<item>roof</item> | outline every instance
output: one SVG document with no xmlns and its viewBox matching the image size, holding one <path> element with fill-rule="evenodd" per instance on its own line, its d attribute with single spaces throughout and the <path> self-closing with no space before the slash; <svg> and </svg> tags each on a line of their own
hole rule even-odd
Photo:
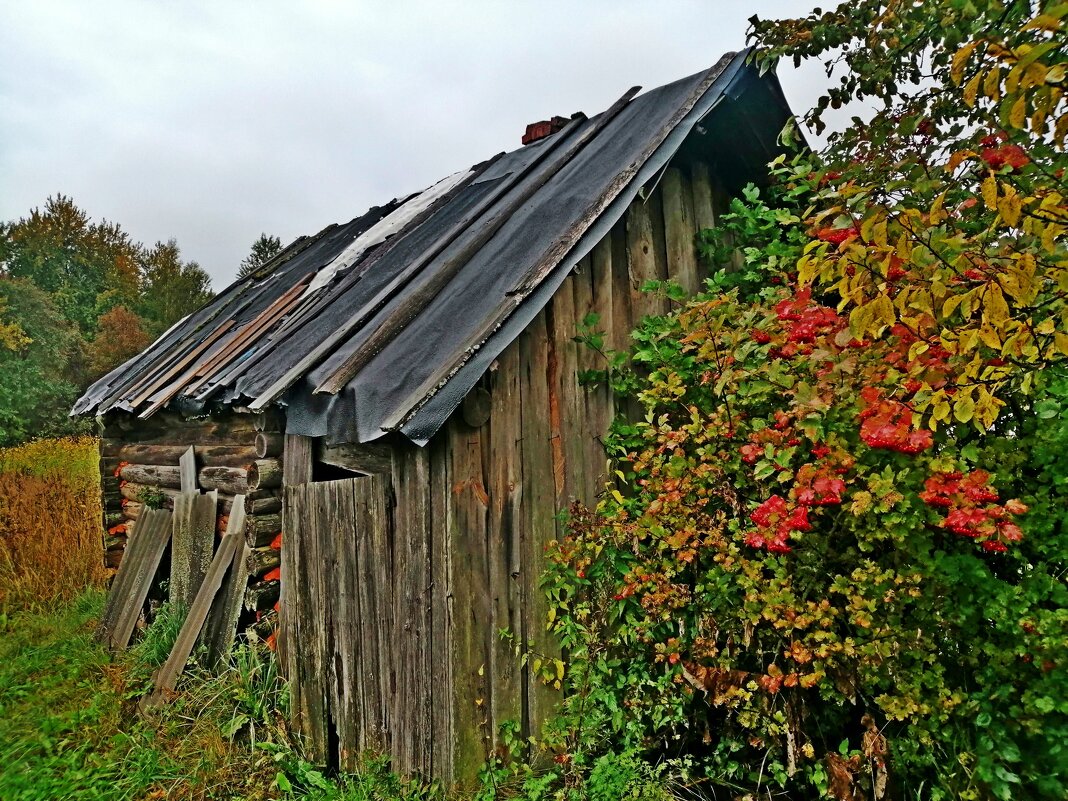
<svg viewBox="0 0 1068 801">
<path fill-rule="evenodd" d="M 700 147 L 729 181 L 759 180 L 776 149 L 775 139 L 790 112 L 774 75 L 760 76 L 742 53 L 725 55 L 712 69 L 638 95 L 636 87 L 595 118 L 576 113 L 558 133 L 454 174 L 419 193 L 375 207 L 354 220 L 299 239 L 249 277 L 238 280 L 139 354 L 92 384 L 71 412 L 84 415 L 122 411 L 146 417 L 167 406 L 195 415 L 219 404 L 259 410 L 276 404 L 287 406 L 287 432 L 361 443 L 398 430 L 420 445 L 430 439 L 493 361 L 546 304 L 572 268 L 620 218 L 638 191 L 682 149 Z"/>
</svg>

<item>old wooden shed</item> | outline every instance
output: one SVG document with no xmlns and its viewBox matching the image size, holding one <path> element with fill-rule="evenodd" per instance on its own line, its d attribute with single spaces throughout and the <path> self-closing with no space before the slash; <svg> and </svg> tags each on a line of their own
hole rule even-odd
<svg viewBox="0 0 1068 801">
<path fill-rule="evenodd" d="M 425 191 L 378 206 L 350 221 L 297 240 L 257 272 L 231 285 L 137 356 L 91 386 L 73 412 L 103 419 L 102 465 L 113 563 L 122 549 L 125 521 L 138 515 L 144 494 L 172 493 L 180 454 L 193 445 L 200 488 L 218 490 L 223 504 L 243 492 L 250 557 L 248 603 L 271 617 L 272 591 L 281 593 L 279 651 L 292 688 L 293 718 L 314 758 L 350 767 L 365 748 L 391 753 L 396 767 L 450 781 L 468 779 L 495 746 L 500 722 L 514 720 L 530 733 L 552 708 L 555 695 L 520 666 L 501 629 L 552 654 L 545 632 L 545 603 L 537 587 L 546 544 L 560 534 L 559 512 L 574 499 L 592 502 L 607 480 L 601 439 L 617 409 L 608 388 L 580 384 L 579 371 L 602 368 L 596 353 L 573 341 L 582 320 L 593 311 L 612 348 L 624 349 L 639 318 L 667 310 L 665 297 L 639 290 L 648 280 L 671 279 L 693 292 L 703 280 L 693 243 L 746 181 L 762 181 L 789 110 L 774 75 L 759 75 L 742 54 L 727 54 L 711 69 L 639 95 L 635 88 L 599 116 L 558 118 L 529 127 L 524 146 L 449 176 Z"/>
</svg>

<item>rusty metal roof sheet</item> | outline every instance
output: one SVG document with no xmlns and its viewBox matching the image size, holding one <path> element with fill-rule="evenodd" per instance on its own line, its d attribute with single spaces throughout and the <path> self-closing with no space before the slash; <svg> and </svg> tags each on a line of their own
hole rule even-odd
<svg viewBox="0 0 1068 801">
<path fill-rule="evenodd" d="M 607 111 L 590 119 L 578 113 L 557 133 L 449 176 L 423 192 L 374 208 L 354 220 L 299 239 L 249 277 L 236 281 L 134 358 L 95 382 L 77 403 L 71 414 L 102 414 L 118 410 L 146 417 L 166 406 L 196 414 L 215 404 L 260 409 L 276 404 L 287 406 L 287 430 L 336 441 L 368 441 L 395 430 L 422 444 L 430 438 L 490 364 L 544 306 L 570 270 L 619 219 L 640 188 L 681 150 L 699 145 L 734 182 L 761 178 L 789 111 L 774 75 L 759 76 L 742 53 L 725 55 L 712 69 L 639 95 L 632 89 Z"/>
</svg>

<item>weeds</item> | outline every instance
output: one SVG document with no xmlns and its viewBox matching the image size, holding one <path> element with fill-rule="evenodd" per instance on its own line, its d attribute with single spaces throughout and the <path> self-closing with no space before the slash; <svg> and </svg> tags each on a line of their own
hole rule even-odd
<svg viewBox="0 0 1068 801">
<path fill-rule="evenodd" d="M 101 513 L 99 488 L 97 439 L 89 437 L 34 441 L 17 447 L 0 450 L 0 612 L 41 606 L 54 601 L 69 601 L 89 588 L 102 586 L 105 576 L 101 543 Z"/>
</svg>

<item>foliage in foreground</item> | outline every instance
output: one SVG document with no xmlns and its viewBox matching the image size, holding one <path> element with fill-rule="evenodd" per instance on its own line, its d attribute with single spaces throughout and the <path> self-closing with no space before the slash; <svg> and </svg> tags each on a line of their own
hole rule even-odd
<svg viewBox="0 0 1068 801">
<path fill-rule="evenodd" d="M 617 388 L 637 394 L 646 414 L 638 425 L 616 425 L 612 443 L 621 481 L 594 510 L 576 508 L 547 580 L 558 634 L 571 655 L 568 699 L 547 744 L 558 753 L 552 771 L 525 784 L 531 797 L 586 798 L 596 765 L 634 755 L 692 792 L 755 798 L 1063 798 L 1068 792 L 1068 588 L 1066 582 L 1068 483 L 1068 206 L 1063 189 L 1068 112 L 1063 94 L 1067 5 L 1048 3 L 883 3 L 864 0 L 798 21 L 753 24 L 765 56 L 820 57 L 849 71 L 809 118 L 851 99 L 876 97 L 886 106 L 867 125 L 856 120 L 820 159 L 779 162 L 774 193 L 735 203 L 731 232 L 746 258 L 741 271 L 718 273 L 704 294 L 666 319 L 647 321 L 636 335 L 636 376 L 617 378 Z"/>
</svg>

